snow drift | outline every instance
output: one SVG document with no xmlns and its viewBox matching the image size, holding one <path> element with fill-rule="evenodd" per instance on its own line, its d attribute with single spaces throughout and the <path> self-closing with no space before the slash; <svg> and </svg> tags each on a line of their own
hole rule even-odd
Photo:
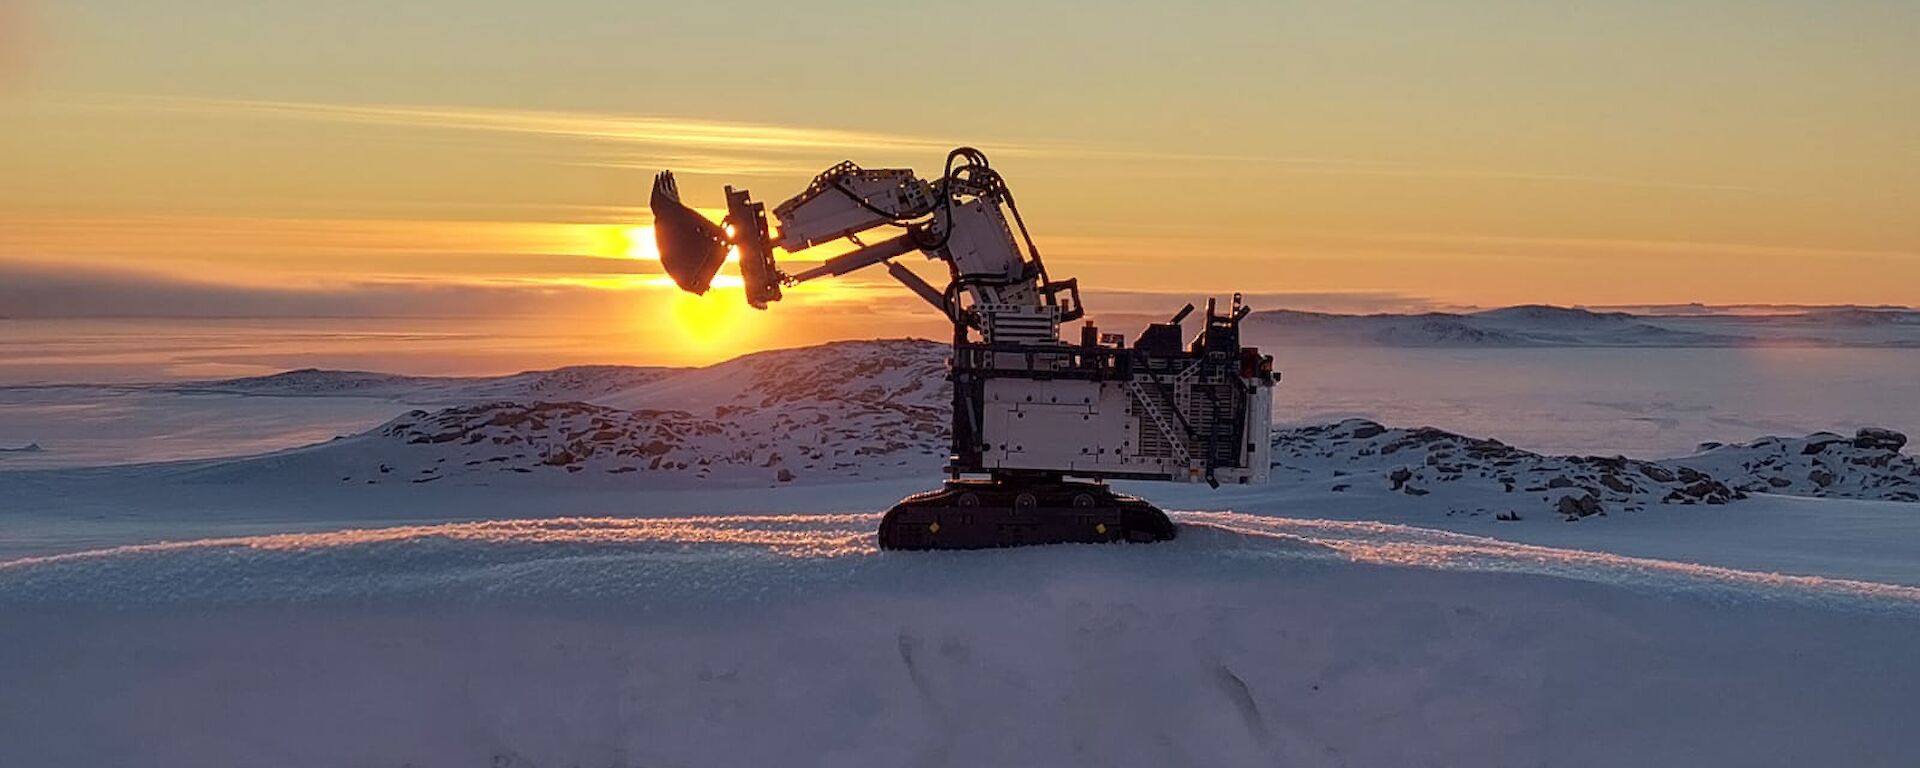
<svg viewBox="0 0 1920 768">
<path fill-rule="evenodd" d="M 870 551 L 871 516 L 514 521 L 139 546 L 0 564 L 2 763 L 28 765 L 849 765 L 1896 765 L 1920 750 L 1907 715 L 1920 661 L 1907 651 L 1920 625 L 1920 589 L 1811 578 L 1791 578 L 1527 546 L 1410 528 L 1213 514 L 1183 516 L 1189 534 L 1173 544 L 901 555 Z"/>
</svg>

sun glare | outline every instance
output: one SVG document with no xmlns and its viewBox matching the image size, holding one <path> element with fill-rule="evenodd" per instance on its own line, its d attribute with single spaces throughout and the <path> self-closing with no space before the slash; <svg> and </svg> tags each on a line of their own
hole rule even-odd
<svg viewBox="0 0 1920 768">
<path fill-rule="evenodd" d="M 622 251 L 627 258 L 641 260 L 659 261 L 660 255 L 657 247 L 653 226 L 636 226 L 624 228 L 621 232 L 621 236 L 624 241 Z"/>
<path fill-rule="evenodd" d="M 756 347 L 768 323 L 764 313 L 747 305 L 742 289 L 737 285 L 726 285 L 717 283 L 704 295 L 698 296 L 674 289 L 662 306 L 669 322 L 661 324 L 670 331 L 666 334 L 678 353 L 689 359 L 710 360 L 726 359 Z"/>
</svg>

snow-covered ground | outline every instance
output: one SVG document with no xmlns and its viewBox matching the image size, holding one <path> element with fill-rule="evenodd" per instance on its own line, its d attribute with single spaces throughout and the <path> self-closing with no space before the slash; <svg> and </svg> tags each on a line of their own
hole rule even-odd
<svg viewBox="0 0 1920 768">
<path fill-rule="evenodd" d="M 871 552 L 872 515 L 566 519 L 455 524 L 146 546 L 15 562 L 0 568 L 0 673 L 10 684 L 0 703 L 0 761 L 26 765 L 689 765 L 696 764 L 1133 765 L 1904 765 L 1920 747 L 1910 727 L 1920 589 L 1826 579 L 1800 579 L 1520 545 L 1391 525 L 1192 513 L 1174 544 L 917 555 Z"/>
<path fill-rule="evenodd" d="M 1920 754 L 1911 714 L 1920 674 L 1920 504 L 1904 501 L 1920 468 L 1892 433 L 1855 431 L 1878 421 L 1835 419 L 1764 441 L 1748 430 L 1716 436 L 1738 444 L 1655 453 L 1652 460 L 1556 455 L 1556 445 L 1499 443 L 1404 422 L 1304 418 L 1278 435 L 1276 483 L 1262 487 L 1129 486 L 1175 512 L 1183 534 L 1172 544 L 909 554 L 873 550 L 874 511 L 933 482 L 944 425 L 939 346 L 898 340 L 757 355 L 703 369 L 585 368 L 498 378 L 433 379 L 312 372 L 234 380 L 0 390 L 0 448 L 21 449 L 0 457 L 0 765 L 630 766 L 739 764 L 1088 765 L 1914 765 Z M 206 439 L 152 446 L 152 436 L 198 430 Z M 1659 409 L 1659 383 L 1621 396 Z M 75 440 L 94 441 L 90 461 L 67 454 Z"/>
</svg>

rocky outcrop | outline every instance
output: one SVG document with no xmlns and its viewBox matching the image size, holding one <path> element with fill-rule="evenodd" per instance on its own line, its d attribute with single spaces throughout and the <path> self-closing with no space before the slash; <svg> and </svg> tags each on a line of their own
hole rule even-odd
<svg viewBox="0 0 1920 768">
<path fill-rule="evenodd" d="M 1638 512 L 1656 505 L 1727 504 L 1746 495 L 1707 473 L 1682 465 L 1620 457 L 1550 456 L 1522 450 L 1493 439 L 1473 438 L 1430 427 L 1409 429 L 1391 428 L 1363 419 L 1350 419 L 1338 423 L 1277 430 L 1273 438 L 1274 483 L 1315 482 L 1323 479 L 1351 486 L 1372 475 L 1386 490 L 1406 496 L 1436 496 L 1424 502 L 1457 514 L 1504 516 L 1540 510 L 1574 520 L 1619 511 Z"/>
<path fill-rule="evenodd" d="M 842 343 L 761 353 L 703 369 L 570 369 L 514 378 L 514 392 L 596 393 L 604 402 L 504 400 L 409 412 L 343 445 L 328 447 L 346 467 L 339 475 L 342 482 L 390 482 L 401 477 L 416 482 L 475 475 L 623 475 L 622 482 L 674 479 L 735 484 L 857 479 L 934 472 L 948 450 L 948 387 L 945 377 L 945 347 L 920 340 Z M 466 395 L 479 388 L 468 382 Z"/>
<path fill-rule="evenodd" d="M 1823 432 L 1799 438 L 1765 437 L 1747 443 L 1703 445 L 1701 453 L 1674 462 L 1725 478 L 1733 487 L 1745 491 L 1819 497 L 1873 499 L 1911 502 L 1920 501 L 1920 460 L 1901 452 L 1907 443 L 1905 434 L 1884 428 L 1868 427 L 1857 430 L 1852 437 Z"/>
</svg>

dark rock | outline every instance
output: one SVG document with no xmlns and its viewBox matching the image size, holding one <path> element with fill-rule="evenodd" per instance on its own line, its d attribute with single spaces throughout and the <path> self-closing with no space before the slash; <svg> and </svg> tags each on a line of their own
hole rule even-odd
<svg viewBox="0 0 1920 768">
<path fill-rule="evenodd" d="M 1391 484 L 1391 490 L 1400 490 L 1403 485 L 1412 478 L 1412 471 L 1404 467 L 1400 467 L 1391 472 L 1388 478 Z"/>
<path fill-rule="evenodd" d="M 1602 505 L 1598 498 L 1589 493 L 1584 493 L 1577 495 L 1570 494 L 1561 497 L 1556 503 L 1556 510 L 1561 514 L 1571 519 L 1584 518 L 1602 512 Z"/>
<path fill-rule="evenodd" d="M 1600 483 L 1613 491 L 1624 494 L 1628 494 L 1633 492 L 1635 488 L 1632 484 L 1611 473 L 1601 474 Z"/>
<path fill-rule="evenodd" d="M 1874 427 L 1866 427 L 1858 430 L 1853 441 L 1853 447 L 1864 450 L 1882 450 L 1894 452 L 1899 452 L 1907 442 L 1907 437 L 1902 433 L 1889 429 Z"/>
<path fill-rule="evenodd" d="M 1379 436 L 1387 431 L 1385 427 L 1379 424 L 1371 422 L 1365 422 L 1354 429 L 1352 437 L 1356 439 L 1368 439 Z"/>
<path fill-rule="evenodd" d="M 1657 464 L 1648 463 L 1640 465 L 1639 469 L 1642 475 L 1653 481 L 1661 483 L 1673 482 L 1676 478 L 1675 474 L 1670 470 Z"/>
<path fill-rule="evenodd" d="M 1802 455 L 1812 455 L 1823 453 L 1828 447 L 1848 442 L 1845 438 L 1829 433 L 1818 433 L 1809 437 L 1805 446 L 1802 450 Z"/>
</svg>

